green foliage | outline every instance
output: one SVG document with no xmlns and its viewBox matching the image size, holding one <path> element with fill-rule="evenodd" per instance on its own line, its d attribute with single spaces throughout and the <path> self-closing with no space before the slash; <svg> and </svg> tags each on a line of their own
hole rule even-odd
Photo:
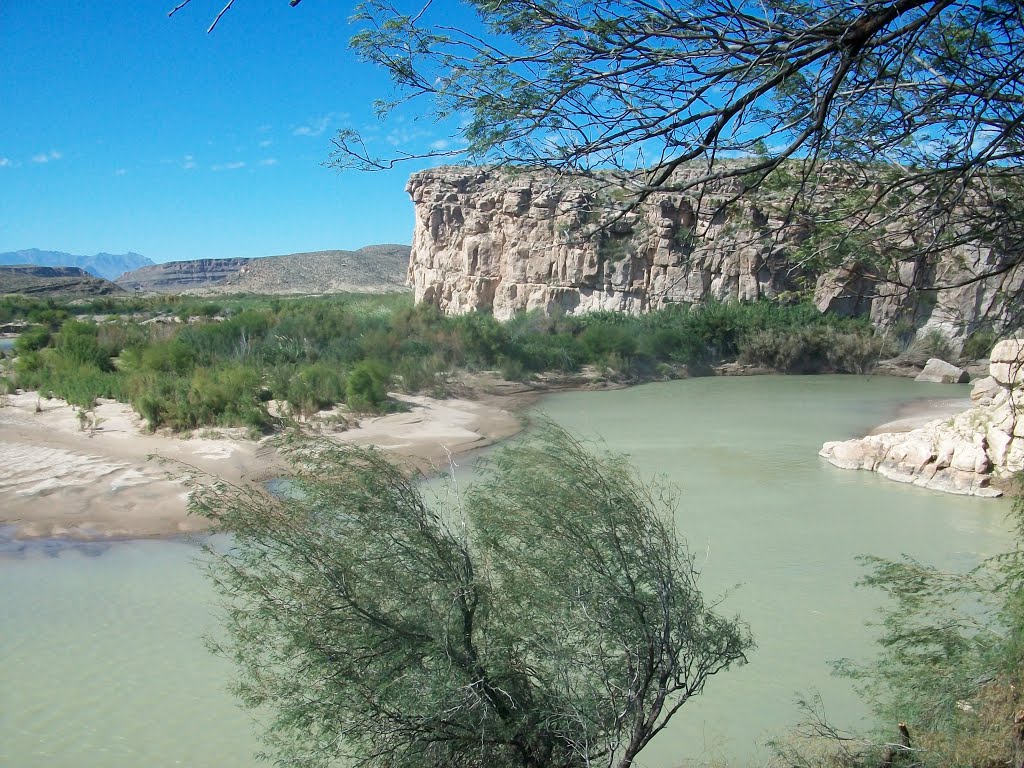
<svg viewBox="0 0 1024 768">
<path fill-rule="evenodd" d="M 636 336 L 627 328 L 621 326 L 608 324 L 593 324 L 586 327 L 579 337 L 583 350 L 590 360 L 598 360 L 612 354 L 628 357 L 633 355 L 637 346 Z"/>
<path fill-rule="evenodd" d="M 883 590 L 891 600 L 883 615 L 879 657 L 866 666 L 843 661 L 838 671 L 858 681 L 882 725 L 891 730 L 895 722 L 906 722 L 914 739 L 916 764 L 925 767 L 1010 764 L 1013 757 L 1014 716 L 1024 704 L 1024 497 L 1018 496 L 1012 511 L 1017 524 L 1016 542 L 1010 551 L 989 558 L 967 573 L 949 573 L 906 557 L 894 562 L 872 557 L 863 558 L 872 571 L 862 583 Z"/>
<path fill-rule="evenodd" d="M 292 372 L 288 379 L 283 399 L 298 413 L 303 416 L 309 416 L 340 401 L 345 399 L 346 387 L 345 379 L 336 367 L 320 363 L 314 363 Z"/>
<path fill-rule="evenodd" d="M 800 365 L 827 370 L 858 370 L 877 357 L 868 324 L 823 316 L 810 304 L 783 305 L 773 302 L 710 304 L 692 308 L 672 307 L 637 317 L 605 311 L 577 317 L 529 312 L 502 323 L 480 312 L 450 318 L 431 305 L 411 306 L 406 296 L 342 296 L 311 299 L 227 298 L 213 305 L 176 297 L 106 300 L 88 308 L 111 313 L 102 323 L 67 320 L 53 329 L 45 323 L 23 333 L 17 342 L 20 358 L 15 370 L 19 386 L 69 394 L 80 388 L 73 380 L 87 369 L 94 397 L 115 397 L 131 402 L 152 426 L 187 430 L 203 426 L 252 426 L 260 430 L 269 423 L 264 401 L 270 397 L 287 402 L 293 413 L 305 416 L 344 401 L 354 410 L 376 411 L 387 407 L 386 391 L 392 382 L 404 392 L 443 395 L 450 371 L 498 368 L 504 377 L 522 381 L 544 372 L 573 373 L 587 365 L 629 376 L 645 375 L 667 365 L 701 366 L 741 355 L 787 370 L 795 366 L 783 351 L 770 349 L 774 339 L 817 339 L 829 329 L 837 330 L 829 343 L 800 347 Z M 59 317 L 83 306 L 21 301 L 13 304 L 17 311 Z M 189 316 L 189 322 L 139 322 L 153 313 L 166 318 L 168 309 Z M 210 381 L 239 377 L 244 369 L 244 384 L 230 390 Z"/>
<path fill-rule="evenodd" d="M 981 328 L 972 333 L 965 342 L 962 351 L 961 357 L 967 360 L 974 360 L 987 358 L 995 344 L 999 339 L 999 335 L 990 329 L 986 328 Z"/>
<path fill-rule="evenodd" d="M 108 352 L 101 348 L 98 339 L 98 327 L 92 323 L 85 323 L 73 320 L 67 320 L 61 327 L 60 333 L 55 337 L 56 347 L 63 359 L 75 365 L 92 366 L 105 371 L 111 370 L 113 366 Z"/>
<path fill-rule="evenodd" d="M 346 384 L 346 402 L 352 410 L 359 412 L 376 412 L 382 410 L 387 402 L 387 391 L 391 376 L 388 367 L 382 361 L 370 359 L 362 362 L 353 368 L 348 377 Z"/>
<path fill-rule="evenodd" d="M 785 373 L 816 373 L 825 370 L 840 373 L 864 373 L 870 370 L 880 358 L 891 351 L 880 337 L 863 334 L 841 332 L 829 326 L 813 326 L 784 331 L 757 331 L 746 336 L 741 345 L 739 359 L 742 363 L 765 367 Z"/>
<path fill-rule="evenodd" d="M 422 499 L 420 482 L 389 462 L 378 449 L 351 445 L 298 443 L 288 448 L 296 472 L 287 494 L 276 497 L 219 483 L 195 490 L 189 505 L 233 537 L 230 549 L 210 549 L 212 578 L 226 600 L 227 643 L 219 649 L 236 662 L 241 701 L 261 712 L 271 759 L 281 766 L 323 766 L 341 763 L 368 768 L 583 767 L 594 763 L 628 765 L 682 704 L 718 673 L 743 662 L 752 643 L 744 623 L 718 614 L 698 590 L 694 559 L 678 539 L 671 521 L 673 501 L 660 486 L 643 482 L 624 458 L 593 453 L 558 428 L 548 424 L 527 439 L 498 452 L 477 486 L 447 496 L 454 506 L 430 506 Z"/>
<path fill-rule="evenodd" d="M 13 348 L 16 354 L 21 355 L 27 352 L 40 350 L 48 346 L 51 340 L 52 336 L 50 328 L 44 325 L 36 325 L 21 333 L 15 340 Z"/>
</svg>

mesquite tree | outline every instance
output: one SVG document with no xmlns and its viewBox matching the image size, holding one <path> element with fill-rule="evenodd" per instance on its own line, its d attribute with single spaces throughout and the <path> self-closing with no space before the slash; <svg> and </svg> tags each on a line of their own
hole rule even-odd
<svg viewBox="0 0 1024 768">
<path fill-rule="evenodd" d="M 238 690 L 246 704 L 264 711 L 271 754 L 283 765 L 322 766 L 344 759 L 346 765 L 405 767 L 600 766 L 626 768 L 687 700 L 701 692 L 710 677 L 744 660 L 752 641 L 742 621 L 721 616 L 699 591 L 694 563 L 671 524 L 672 501 L 658 485 L 643 482 L 624 459 L 592 452 L 550 423 L 528 439 L 496 453 L 477 483 L 461 494 L 453 488 L 445 504 L 427 505 L 418 482 L 372 447 L 304 442 L 288 449 L 297 473 L 281 496 L 217 483 L 196 489 L 191 506 L 233 537 L 231 547 L 212 551 L 211 571 L 224 598 L 227 635 L 221 649 L 238 663 Z"/>
<path fill-rule="evenodd" d="M 1019 304 L 1024 256 L 1024 5 L 1014 0 L 697 0 L 693 2 L 634 0 L 368 0 L 357 7 L 352 45 L 362 58 L 387 70 L 395 92 L 377 105 L 384 116 L 398 107 L 450 127 L 453 136 L 422 151 L 392 146 L 346 129 L 335 136 L 332 163 L 340 167 L 387 168 L 402 160 L 425 158 L 550 170 L 561 176 L 596 175 L 616 187 L 627 209 L 660 192 L 692 194 L 700 204 L 704 190 L 725 178 L 741 180 L 736 197 L 767 185 L 779 220 L 804 228 L 805 246 L 787 256 L 813 271 L 841 264 L 872 279 L 883 278 L 912 291 L 920 287 L 959 288 L 988 280 L 984 304 L 995 294 L 1004 326 L 1018 321 L 1002 310 Z M 718 194 L 702 221 L 710 221 L 723 203 Z"/>
</svg>

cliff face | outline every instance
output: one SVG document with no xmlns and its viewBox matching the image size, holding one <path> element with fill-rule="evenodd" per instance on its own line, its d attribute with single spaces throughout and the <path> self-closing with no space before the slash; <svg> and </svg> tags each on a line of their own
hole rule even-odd
<svg viewBox="0 0 1024 768">
<path fill-rule="evenodd" d="M 409 274 L 417 302 L 433 303 L 449 314 L 486 309 L 502 320 L 522 310 L 575 313 L 610 310 L 639 313 L 671 304 L 770 298 L 813 285 L 820 310 L 870 316 L 879 324 L 907 320 L 915 327 L 939 327 L 949 336 L 961 336 L 973 330 L 986 311 L 1005 320 L 1004 293 L 1021 288 L 1024 271 L 1018 269 L 950 291 L 929 291 L 934 286 L 960 280 L 1005 261 L 1009 256 L 978 247 L 959 246 L 937 270 L 912 263 L 899 264 L 900 284 L 916 287 L 913 291 L 879 282 L 858 263 L 822 274 L 800 267 L 794 252 L 808 236 L 806 224 L 793 223 L 770 193 L 746 194 L 738 180 L 724 180 L 706 184 L 692 195 L 655 194 L 639 210 L 623 213 L 614 190 L 598 181 L 560 181 L 544 175 L 514 174 L 478 168 L 440 168 L 413 174 L 406 188 L 415 205 L 415 226 Z"/>
</svg>

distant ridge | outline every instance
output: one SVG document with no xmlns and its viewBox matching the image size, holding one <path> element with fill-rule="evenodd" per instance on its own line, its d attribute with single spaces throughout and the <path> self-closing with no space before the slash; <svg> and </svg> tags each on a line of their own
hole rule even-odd
<svg viewBox="0 0 1024 768">
<path fill-rule="evenodd" d="M 356 251 L 330 250 L 254 258 L 209 259 L 171 262 L 143 267 L 121 276 L 116 282 L 127 290 L 162 293 L 247 293 L 270 294 L 315 294 L 349 292 L 394 292 L 407 290 L 406 281 L 411 247 L 406 245 L 385 244 L 366 246 Z"/>
<path fill-rule="evenodd" d="M 68 298 L 117 294 L 123 294 L 124 290 L 113 282 L 93 275 L 78 267 L 24 265 L 10 266 L 0 266 L 0 294 L 14 293 L 31 296 Z"/>
<path fill-rule="evenodd" d="M 103 252 L 88 256 L 55 251 L 49 251 L 32 248 L 18 251 L 0 253 L 0 265 L 32 265 L 54 267 L 78 267 L 95 276 L 113 280 L 122 274 L 155 263 L 148 258 L 133 252 L 114 254 Z"/>
</svg>

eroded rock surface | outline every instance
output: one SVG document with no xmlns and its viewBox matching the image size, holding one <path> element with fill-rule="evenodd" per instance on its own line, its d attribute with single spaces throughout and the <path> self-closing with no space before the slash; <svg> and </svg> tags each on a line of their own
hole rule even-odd
<svg viewBox="0 0 1024 768">
<path fill-rule="evenodd" d="M 638 210 L 625 212 L 614 185 L 602 179 L 558 179 L 549 175 L 451 167 L 423 171 L 413 175 L 406 187 L 415 205 L 415 227 L 409 274 L 417 302 L 432 303 L 450 315 L 482 309 L 503 320 L 522 310 L 575 313 L 605 310 L 639 313 L 673 304 L 769 298 L 815 285 L 815 302 L 821 311 L 869 317 L 879 325 L 910 321 L 915 329 L 936 328 L 952 339 L 972 332 L 983 315 L 1001 324 L 1006 296 L 1022 288 L 1024 270 L 998 268 L 1013 256 L 968 243 L 951 248 L 947 263 L 929 266 L 910 261 L 897 263 L 894 282 L 880 285 L 879 276 L 857 261 L 819 274 L 797 250 L 811 235 L 807 218 L 794 217 L 785 203 L 791 193 L 747 192 L 739 180 L 727 179 L 704 184 L 689 194 L 655 194 Z M 999 272 L 988 280 L 967 279 L 988 272 Z M 932 285 L 961 285 L 955 289 L 934 291 Z"/>
<path fill-rule="evenodd" d="M 890 479 L 952 493 L 985 496 L 998 496 L 1003 492 L 993 485 L 993 481 L 1005 480 L 1024 469 L 1024 368 L 1024 339 L 1012 339 L 997 343 L 990 356 L 990 377 L 979 380 L 972 393 L 973 407 L 951 418 L 936 420 L 919 429 L 901 433 L 885 433 L 847 441 L 825 443 L 819 454 L 836 466 L 845 469 L 862 469 L 874 471 Z"/>
</svg>

